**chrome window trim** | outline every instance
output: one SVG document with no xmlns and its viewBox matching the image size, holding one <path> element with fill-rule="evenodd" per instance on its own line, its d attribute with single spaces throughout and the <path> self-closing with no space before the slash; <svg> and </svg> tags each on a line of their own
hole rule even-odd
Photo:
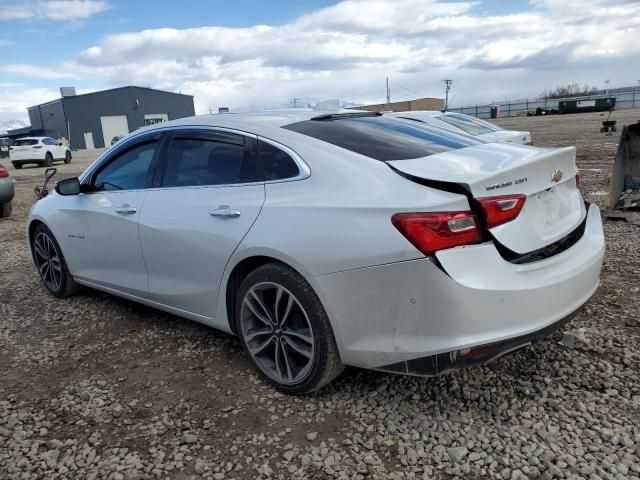
<svg viewBox="0 0 640 480">
<path fill-rule="evenodd" d="M 169 131 L 184 130 L 192 130 L 196 129 L 201 130 L 218 131 L 246 136 L 252 138 L 257 139 L 257 135 L 239 130 L 222 127 L 199 125 L 181 125 L 179 126 L 165 126 L 132 134 L 132 136 L 120 141 L 115 145 L 119 150 L 128 148 L 127 145 L 134 142 L 147 135 L 161 134 Z M 79 178 L 81 183 L 105 162 L 109 160 L 110 149 L 106 149 L 101 156 L 97 158 Z"/>
<path fill-rule="evenodd" d="M 299 171 L 299 174 L 293 177 L 282 179 L 265 181 L 264 183 L 267 184 L 281 183 L 295 181 L 305 180 L 311 176 L 311 172 L 310 168 L 294 150 L 280 143 L 261 136 L 257 136 L 257 140 L 263 141 L 287 153 L 294 161 L 298 167 Z"/>
<path fill-rule="evenodd" d="M 182 125 L 178 126 L 165 126 L 133 134 L 132 136 L 123 141 L 122 140 L 116 144 L 119 150 L 128 148 L 127 145 L 141 139 L 141 137 L 148 135 L 160 134 L 180 130 L 200 130 L 230 133 L 236 134 L 263 141 L 273 146 L 282 150 L 290 156 L 299 168 L 299 173 L 297 176 L 284 179 L 255 182 L 238 183 L 219 185 L 176 187 L 154 187 L 142 189 L 128 190 L 117 190 L 108 192 L 123 192 L 144 190 L 149 191 L 182 188 L 214 188 L 263 184 L 271 184 L 305 180 L 311 176 L 311 171 L 309 167 L 294 150 L 276 141 L 244 131 L 225 127 L 220 127 L 205 125 Z M 92 164 L 88 168 L 79 178 L 81 183 L 91 176 L 95 170 L 102 166 L 104 162 L 109 161 L 109 150 L 107 150 Z M 103 192 L 89 192 L 92 193 L 105 193 Z"/>
</svg>

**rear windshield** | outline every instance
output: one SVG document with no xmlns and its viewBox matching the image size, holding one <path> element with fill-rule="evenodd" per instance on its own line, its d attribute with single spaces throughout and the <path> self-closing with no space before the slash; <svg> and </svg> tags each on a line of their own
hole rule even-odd
<svg viewBox="0 0 640 480">
<path fill-rule="evenodd" d="M 490 123 L 468 115 L 453 113 L 452 114 L 442 115 L 435 117 L 440 120 L 455 126 L 471 135 L 478 135 L 500 131 L 502 129 Z"/>
<path fill-rule="evenodd" d="M 411 159 L 424 157 L 454 149 L 463 148 L 484 143 L 470 137 L 416 123 L 408 122 L 401 119 L 367 116 L 302 121 L 282 127 L 309 136 L 380 161 Z"/>
<path fill-rule="evenodd" d="M 19 139 L 14 142 L 14 146 L 21 146 L 36 145 L 38 144 L 38 140 L 34 139 Z"/>
</svg>

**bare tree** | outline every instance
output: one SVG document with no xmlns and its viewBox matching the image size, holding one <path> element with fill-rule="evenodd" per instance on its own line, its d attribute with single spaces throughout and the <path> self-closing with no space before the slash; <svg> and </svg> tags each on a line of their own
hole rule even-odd
<svg viewBox="0 0 640 480">
<path fill-rule="evenodd" d="M 569 97 L 574 97 L 585 96 L 593 94 L 597 88 L 586 85 L 580 86 L 576 83 L 573 83 L 565 85 L 558 86 L 552 90 L 546 90 L 541 94 L 541 98 L 548 99 L 553 99 Z"/>
</svg>

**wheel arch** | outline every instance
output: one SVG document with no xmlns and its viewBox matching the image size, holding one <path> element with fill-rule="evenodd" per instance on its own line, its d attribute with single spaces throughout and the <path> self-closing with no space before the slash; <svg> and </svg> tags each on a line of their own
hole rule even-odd
<svg viewBox="0 0 640 480">
<path fill-rule="evenodd" d="M 235 323 L 235 308 L 236 295 L 243 280 L 248 275 L 253 271 L 262 266 L 271 263 L 278 263 L 294 271 L 305 279 L 312 287 L 326 311 L 335 335 L 336 331 L 333 322 L 322 296 L 318 290 L 318 285 L 314 282 L 312 277 L 296 260 L 276 251 L 263 251 L 262 249 L 255 251 L 252 250 L 244 253 L 241 259 L 239 257 L 230 269 L 225 282 L 223 283 L 224 287 L 224 308 L 221 313 L 225 314 L 228 328 L 231 333 L 237 334 Z"/>
<path fill-rule="evenodd" d="M 27 228 L 27 242 L 30 254 L 33 260 L 32 244 L 34 235 L 36 228 L 40 225 L 44 225 L 48 227 L 45 222 L 38 218 L 34 218 L 29 221 Z"/>
</svg>

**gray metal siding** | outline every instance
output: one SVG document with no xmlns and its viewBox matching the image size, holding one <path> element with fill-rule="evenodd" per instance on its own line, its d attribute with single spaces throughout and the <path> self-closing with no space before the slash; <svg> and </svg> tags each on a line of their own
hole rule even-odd
<svg viewBox="0 0 640 480">
<path fill-rule="evenodd" d="M 126 115 L 130 132 L 144 125 L 144 115 L 166 113 L 169 120 L 177 119 L 195 115 L 193 97 L 169 92 L 158 91 L 137 87 L 126 87 L 122 88 L 73 97 L 64 97 L 62 100 L 66 117 L 70 124 L 71 144 L 76 148 L 86 148 L 84 140 L 84 132 L 93 132 L 94 147 L 101 148 L 105 146 L 100 117 L 111 115 Z M 111 139 L 106 139 L 106 145 L 110 144 Z"/>
<path fill-rule="evenodd" d="M 63 113 L 62 103 L 60 100 L 48 103 L 40 106 L 40 116 L 42 120 L 43 135 L 56 139 L 67 135 L 67 130 L 64 112 Z"/>
</svg>

